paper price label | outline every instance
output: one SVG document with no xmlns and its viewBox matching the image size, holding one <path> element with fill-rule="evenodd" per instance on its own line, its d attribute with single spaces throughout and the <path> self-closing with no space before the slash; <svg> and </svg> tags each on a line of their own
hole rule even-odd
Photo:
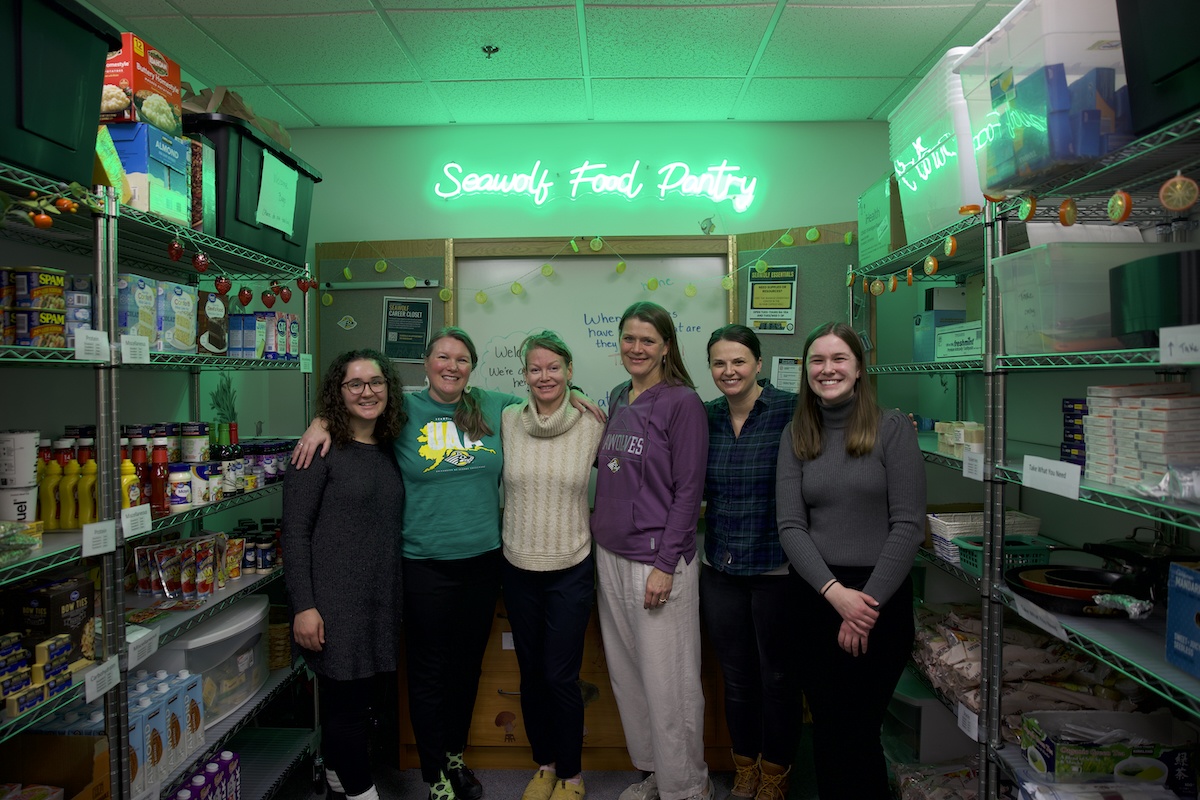
<svg viewBox="0 0 1200 800">
<path fill-rule="evenodd" d="M 963 457 L 963 468 L 962 472 L 963 476 L 981 482 L 984 480 L 984 453 L 964 452 Z"/>
<path fill-rule="evenodd" d="M 1032 623 L 1065 642 L 1069 641 L 1068 634 L 1055 615 L 1020 596 L 1006 592 L 1004 592 L 1004 596 L 1010 599 L 1013 607 L 1022 618 Z"/>
<path fill-rule="evenodd" d="M 85 681 L 85 701 L 89 703 L 102 696 L 117 684 L 120 678 L 118 657 L 112 656 L 103 663 L 87 674 Z"/>
<path fill-rule="evenodd" d="M 114 552 L 116 548 L 116 524 L 114 519 L 102 522 L 87 524 L 83 526 L 83 534 L 81 546 L 82 556 L 86 557 Z"/>
<path fill-rule="evenodd" d="M 963 703 L 960 702 L 957 707 L 957 720 L 959 729 L 974 741 L 979 742 L 979 716 Z"/>
<path fill-rule="evenodd" d="M 141 505 L 133 507 L 121 509 L 123 533 L 125 539 L 148 533 L 152 530 L 152 519 L 149 505 Z"/>
<path fill-rule="evenodd" d="M 312 354 L 300 354 L 299 358 L 300 366 L 300 370 L 302 374 L 308 374 L 313 372 L 313 358 Z"/>
<path fill-rule="evenodd" d="M 1160 363 L 1200 363 L 1200 325 L 1163 327 L 1159 329 L 1160 343 L 1160 352 L 1159 359 Z"/>
<path fill-rule="evenodd" d="M 122 364 L 150 364 L 149 338 L 143 336 L 123 334 L 120 338 L 122 360 Z"/>
<path fill-rule="evenodd" d="M 1024 486 L 1059 495 L 1075 500 L 1079 499 L 1079 487 L 1081 475 L 1081 468 L 1078 464 L 1025 455 L 1023 465 L 1022 482 Z"/>
<path fill-rule="evenodd" d="M 156 627 L 148 631 L 135 641 L 128 644 L 129 662 L 129 668 L 131 669 L 157 651 L 160 634 L 160 629 Z"/>
<path fill-rule="evenodd" d="M 98 361 L 108 363 L 111 359 L 108 337 L 106 331 L 88 330 L 78 330 L 75 334 L 75 360 Z"/>
</svg>

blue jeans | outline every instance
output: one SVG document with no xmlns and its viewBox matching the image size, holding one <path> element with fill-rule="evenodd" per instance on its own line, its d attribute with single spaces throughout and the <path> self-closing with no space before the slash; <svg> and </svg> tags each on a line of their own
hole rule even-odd
<svg viewBox="0 0 1200 800">
<path fill-rule="evenodd" d="M 751 758 L 761 753 L 765 760 L 784 766 L 791 764 L 797 750 L 800 717 L 795 659 L 796 620 L 795 585 L 788 575 L 731 576 L 704 564 L 700 579 L 701 610 L 707 631 L 722 670 L 725 688 L 725 713 L 734 753 Z"/>
<path fill-rule="evenodd" d="M 521 707 L 534 761 L 539 765 L 555 763 L 557 776 L 564 780 L 580 774 L 584 716 L 584 706 L 578 682 L 583 655 L 585 633 L 592 609 L 594 585 L 593 558 L 589 555 L 583 562 L 564 570 L 541 572 L 519 569 L 504 559 L 502 574 L 503 596 L 513 634 L 513 642 L 521 673 Z"/>
</svg>

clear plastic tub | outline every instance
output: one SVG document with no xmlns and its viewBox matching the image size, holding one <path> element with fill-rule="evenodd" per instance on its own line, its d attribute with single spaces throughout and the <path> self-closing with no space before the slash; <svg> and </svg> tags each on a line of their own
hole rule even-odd
<svg viewBox="0 0 1200 800">
<path fill-rule="evenodd" d="M 1115 0 L 1024 0 L 991 32 L 959 59 L 952 69 L 960 75 L 974 136 L 980 185 L 986 193 L 1016 195 L 1058 172 L 1117 149 L 1132 140 L 1124 66 Z"/>
<path fill-rule="evenodd" d="M 964 204 L 982 204 L 982 200 L 968 111 L 959 76 L 952 72 L 951 66 L 970 49 L 965 47 L 951 49 L 940 59 L 916 88 L 889 115 L 890 156 L 898 179 L 907 241 L 917 241 L 960 220 L 959 209 Z"/>
<path fill-rule="evenodd" d="M 1010 355 L 1124 349 L 1112 335 L 1108 270 L 1136 260 L 1195 247 L 1187 243 L 1084 243 L 1064 242 L 1048 244 L 999 258 L 994 263 L 999 284 L 1006 353 Z"/>
</svg>

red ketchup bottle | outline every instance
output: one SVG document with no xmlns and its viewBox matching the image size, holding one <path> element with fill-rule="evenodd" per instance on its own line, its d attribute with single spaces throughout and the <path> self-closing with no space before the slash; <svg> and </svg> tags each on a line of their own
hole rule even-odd
<svg viewBox="0 0 1200 800">
<path fill-rule="evenodd" d="M 164 437 L 155 437 L 152 443 L 150 477 L 150 494 L 151 516 L 156 519 L 168 516 L 170 512 L 168 487 L 169 471 L 169 459 L 168 440 Z"/>
<path fill-rule="evenodd" d="M 149 454 L 146 438 L 132 438 L 130 445 L 130 459 L 134 465 L 140 489 L 139 505 L 148 504 L 150 500 L 151 490 Z"/>
</svg>

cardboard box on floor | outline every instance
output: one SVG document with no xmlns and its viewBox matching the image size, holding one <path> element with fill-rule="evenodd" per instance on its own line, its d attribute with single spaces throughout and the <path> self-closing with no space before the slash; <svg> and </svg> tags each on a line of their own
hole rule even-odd
<svg viewBox="0 0 1200 800">
<path fill-rule="evenodd" d="M 62 736 L 25 734 L 9 739 L 0 750 L 0 773 L 6 782 L 55 786 L 64 788 L 64 797 L 70 800 L 107 800 L 111 797 L 107 738 L 98 736 Z"/>
</svg>

